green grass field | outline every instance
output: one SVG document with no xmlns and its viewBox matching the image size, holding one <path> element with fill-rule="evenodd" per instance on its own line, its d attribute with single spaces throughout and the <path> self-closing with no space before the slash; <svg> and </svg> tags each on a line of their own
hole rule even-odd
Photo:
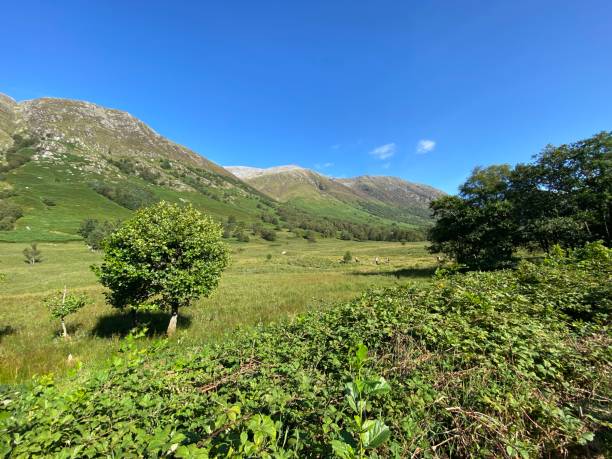
<svg viewBox="0 0 612 459">
<path fill-rule="evenodd" d="M 283 319 L 309 309 L 351 298 L 371 287 L 383 287 L 411 281 L 426 282 L 435 267 L 434 258 L 425 251 L 425 243 L 407 243 L 355 242 L 326 239 L 311 243 L 282 232 L 278 241 L 272 243 L 256 240 L 245 244 L 231 243 L 232 261 L 214 294 L 181 311 L 178 338 L 173 345 L 180 343 L 196 345 L 220 339 L 237 328 Z M 25 263 L 22 253 L 26 243 L 0 243 L 0 273 L 7 275 L 0 294 L 0 382 L 20 382 L 33 375 L 51 372 L 62 373 L 69 367 L 68 354 L 86 369 L 104 362 L 118 347 L 120 339 L 131 327 L 131 321 L 104 303 L 103 291 L 89 267 L 101 260 L 101 254 L 90 252 L 81 241 L 60 243 L 40 243 L 44 262 L 31 266 Z M 73 292 L 86 292 L 95 302 L 67 320 L 71 340 L 59 339 L 59 323 L 52 322 L 42 303 L 44 296 L 65 286 Z M 152 334 L 163 334 L 168 318 L 167 314 L 152 314 L 141 319 L 150 322 Z M 338 262 L 348 249 L 360 263 L 343 264 Z M 377 256 L 383 263 L 376 265 L 374 261 Z"/>
</svg>

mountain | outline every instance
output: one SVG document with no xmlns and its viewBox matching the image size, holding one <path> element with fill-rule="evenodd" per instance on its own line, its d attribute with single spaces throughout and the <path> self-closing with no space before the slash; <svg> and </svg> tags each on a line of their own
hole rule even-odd
<svg viewBox="0 0 612 459">
<path fill-rule="evenodd" d="M 244 166 L 225 166 L 229 171 L 263 193 L 281 202 L 287 202 L 305 210 L 311 210 L 317 206 L 320 211 L 328 207 L 330 216 L 340 207 L 350 206 L 354 216 L 364 214 L 419 225 L 427 225 L 429 218 L 429 202 L 446 193 L 429 186 L 412 183 L 396 177 L 374 176 L 367 176 L 345 179 L 340 179 L 326 176 L 312 170 L 293 165 L 263 169 Z"/>
<path fill-rule="evenodd" d="M 397 177 L 385 176 L 359 176 L 359 177 L 344 179 L 338 179 L 339 182 L 351 188 L 362 195 L 366 195 L 372 198 L 393 206 L 410 211 L 418 212 L 429 209 L 429 203 L 433 200 L 445 195 L 446 193 L 428 185 L 420 184 L 407 181 Z"/>
<path fill-rule="evenodd" d="M 230 219 L 243 229 L 252 224 L 306 231 L 311 230 L 330 236 L 348 232 L 356 239 L 392 239 L 422 237 L 424 228 L 431 224 L 427 202 L 441 193 L 429 187 L 413 184 L 391 177 L 360 177 L 353 179 L 335 179 L 298 166 L 284 166 L 267 169 L 240 167 L 223 168 L 199 154 L 160 135 L 140 120 L 126 112 L 82 101 L 53 98 L 43 98 L 19 102 L 0 93 L 0 241 L 65 241 L 79 238 L 77 230 L 84 219 L 127 219 L 135 209 L 162 200 L 191 203 L 220 221 Z"/>
<path fill-rule="evenodd" d="M 78 238 L 76 231 L 84 218 L 111 219 L 126 219 L 134 209 L 160 199 L 178 202 L 188 202 L 220 219 L 232 216 L 244 222 L 259 222 L 262 211 L 275 213 L 276 203 L 242 181 L 220 166 L 187 148 L 170 141 L 130 114 L 87 102 L 62 99 L 46 98 L 18 102 L 0 93 L 0 240 L 10 241 L 47 240 L 68 240 Z"/>
</svg>

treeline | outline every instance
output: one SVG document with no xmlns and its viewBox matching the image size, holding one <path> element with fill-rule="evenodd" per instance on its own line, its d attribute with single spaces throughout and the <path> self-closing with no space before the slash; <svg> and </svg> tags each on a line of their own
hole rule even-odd
<svg viewBox="0 0 612 459">
<path fill-rule="evenodd" d="M 474 269 L 493 269 L 513 265 L 515 251 L 519 248 L 548 251 L 555 244 L 568 248 L 581 246 L 586 242 L 600 240 L 610 247 L 612 224 L 612 132 L 602 132 L 588 139 L 558 147 L 548 146 L 530 163 L 515 166 L 499 165 L 476 169 L 461 187 L 459 195 L 440 198 L 430 204 L 437 222 L 429 234 L 431 251 L 444 253 L 467 267 Z"/>
<path fill-rule="evenodd" d="M 338 237 L 345 240 L 354 240 L 363 241 L 367 240 L 380 241 L 404 241 L 408 242 L 415 241 L 424 240 L 426 236 L 426 230 L 422 229 L 414 229 L 401 227 L 395 223 L 386 226 L 352 222 L 338 219 L 334 219 L 327 217 L 315 217 L 288 206 L 283 206 L 278 209 L 278 213 L 280 218 L 291 232 L 297 229 L 317 232 L 323 237 Z"/>
</svg>

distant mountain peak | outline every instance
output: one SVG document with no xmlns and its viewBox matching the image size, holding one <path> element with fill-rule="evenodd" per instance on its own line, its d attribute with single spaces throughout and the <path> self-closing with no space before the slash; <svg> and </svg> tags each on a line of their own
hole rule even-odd
<svg viewBox="0 0 612 459">
<path fill-rule="evenodd" d="M 268 175 L 272 175 L 289 172 L 298 172 L 302 173 L 311 171 L 298 165 L 283 165 L 267 168 L 260 168 L 245 166 L 225 166 L 225 169 L 229 171 L 236 176 L 242 179 L 251 179 L 257 177 Z"/>
</svg>

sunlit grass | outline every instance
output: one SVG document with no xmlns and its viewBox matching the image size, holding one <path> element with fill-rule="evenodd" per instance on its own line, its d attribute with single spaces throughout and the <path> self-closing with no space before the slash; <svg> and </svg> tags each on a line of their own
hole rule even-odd
<svg viewBox="0 0 612 459">
<path fill-rule="evenodd" d="M 308 309 L 351 298 L 371 287 L 389 286 L 410 281 L 425 281 L 435 266 L 433 257 L 426 252 L 424 243 L 391 243 L 326 240 L 310 243 L 285 233 L 274 243 L 255 241 L 245 244 L 231 243 L 232 263 L 223 276 L 219 287 L 210 298 L 197 301 L 193 306 L 181 310 L 178 338 L 184 344 L 200 344 L 217 340 L 241 326 L 250 326 L 290 317 Z M 55 244 L 45 243 L 39 245 L 43 255 L 43 263 L 32 266 L 26 264 L 21 253 L 26 244 L 0 243 L 0 272 L 6 273 L 6 280 L 0 287 L 0 382 L 13 382 L 23 380 L 35 374 L 64 371 L 67 367 L 69 354 L 87 368 L 103 362 L 117 349 L 121 335 L 131 328 L 131 319 L 105 305 L 103 291 L 89 267 L 101 260 L 101 254 L 90 252 L 81 241 Z M 87 293 L 95 302 L 67 320 L 71 337 L 70 341 L 59 338 L 59 324 L 52 321 L 42 305 L 43 297 L 65 285 L 72 291 Z M 162 334 L 168 317 L 164 313 L 140 318 L 144 321 L 150 320 L 154 331 Z M 338 262 L 348 249 L 360 263 L 343 264 Z M 374 263 L 377 256 L 380 264 Z"/>
</svg>

